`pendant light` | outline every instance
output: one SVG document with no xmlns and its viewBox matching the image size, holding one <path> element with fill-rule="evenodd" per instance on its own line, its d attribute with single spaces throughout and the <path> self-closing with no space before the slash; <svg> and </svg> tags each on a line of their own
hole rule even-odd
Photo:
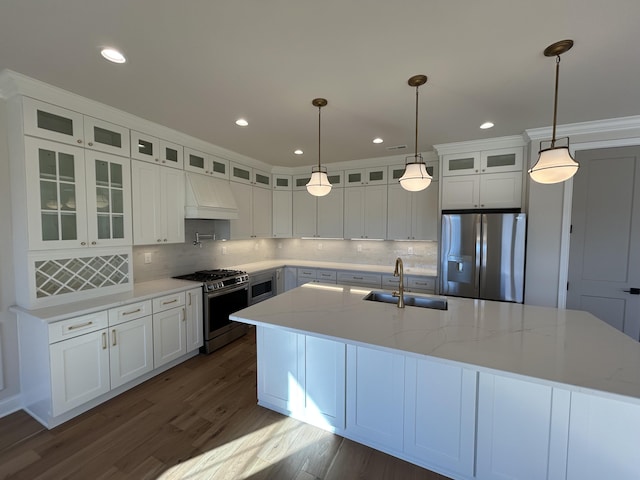
<svg viewBox="0 0 640 480">
<path fill-rule="evenodd" d="M 566 136 L 567 146 L 556 146 L 556 133 L 559 71 L 560 55 L 571 49 L 573 45 L 573 40 L 562 40 L 547 47 L 544 51 L 544 55 L 548 57 L 556 56 L 555 89 L 553 123 L 552 137 L 549 148 L 543 149 L 541 141 L 538 161 L 528 172 L 531 178 L 538 183 L 551 184 L 563 182 L 569 179 L 577 172 L 579 165 L 571 155 L 569 149 L 569 140 Z"/>
<path fill-rule="evenodd" d="M 426 166 L 423 160 L 422 155 L 418 153 L 418 87 L 427 83 L 427 75 L 414 75 L 408 81 L 408 85 L 412 87 L 416 87 L 416 106 L 415 110 L 416 114 L 415 129 L 415 148 L 413 157 L 407 157 L 406 160 L 412 159 L 414 161 L 406 161 L 404 173 L 399 180 L 401 185 L 405 190 L 412 191 L 422 191 L 430 185 L 432 178 L 427 171 Z"/>
<path fill-rule="evenodd" d="M 308 193 L 314 196 L 325 196 L 331 191 L 332 187 L 328 180 L 326 167 L 321 167 L 321 108 L 327 105 L 327 100 L 323 98 L 317 98 L 312 101 L 312 105 L 318 107 L 318 166 L 312 168 L 312 175 L 306 186 Z"/>
</svg>

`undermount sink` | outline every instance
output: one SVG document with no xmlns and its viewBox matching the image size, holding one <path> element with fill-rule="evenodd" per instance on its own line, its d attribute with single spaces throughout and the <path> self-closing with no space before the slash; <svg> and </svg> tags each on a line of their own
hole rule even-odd
<svg viewBox="0 0 640 480">
<path fill-rule="evenodd" d="M 443 297 L 422 295 L 412 295 L 404 294 L 404 302 L 405 306 L 413 306 L 422 308 L 426 308 L 442 310 L 447 310 L 448 308 L 447 299 Z M 394 296 L 390 292 L 376 291 L 372 291 L 364 297 L 364 300 L 378 302 L 393 304 L 398 304 L 398 297 Z"/>
</svg>

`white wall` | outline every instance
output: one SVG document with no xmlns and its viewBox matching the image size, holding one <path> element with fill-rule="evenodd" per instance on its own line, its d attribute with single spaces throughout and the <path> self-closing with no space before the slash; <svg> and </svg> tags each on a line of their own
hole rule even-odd
<svg viewBox="0 0 640 480">
<path fill-rule="evenodd" d="M 0 391 L 0 417 L 19 409 L 18 396 L 20 389 L 18 354 L 17 327 L 16 316 L 7 309 L 15 303 L 15 290 L 13 278 L 13 264 L 11 214 L 11 202 L 9 170 L 9 158 L 7 142 L 7 129 L 6 106 L 5 102 L 0 100 L 0 226 L 0 289 L 0 355 L 2 355 L 0 373 L 3 387 Z"/>
</svg>

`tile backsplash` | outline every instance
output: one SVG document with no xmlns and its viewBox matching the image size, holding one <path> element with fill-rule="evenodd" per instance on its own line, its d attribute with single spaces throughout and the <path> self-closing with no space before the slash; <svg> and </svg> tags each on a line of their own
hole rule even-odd
<svg viewBox="0 0 640 480">
<path fill-rule="evenodd" d="M 133 248 L 133 265 L 135 282 L 142 282 L 184 274 L 199 270 L 224 267 L 267 260 L 284 259 L 322 261 L 392 266 L 396 257 L 401 256 L 406 267 L 425 268 L 435 268 L 437 261 L 437 242 L 382 241 L 309 239 L 257 239 L 226 241 L 203 240 L 200 246 L 194 245 L 195 233 L 208 234 L 213 231 L 213 222 L 206 220 L 187 220 L 185 224 L 185 243 L 179 244 L 139 246 Z M 145 256 L 150 256 L 151 263 L 145 263 Z"/>
</svg>

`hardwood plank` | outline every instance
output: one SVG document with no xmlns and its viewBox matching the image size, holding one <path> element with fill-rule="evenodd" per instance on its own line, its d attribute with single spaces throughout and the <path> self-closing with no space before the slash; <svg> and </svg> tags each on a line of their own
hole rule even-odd
<svg viewBox="0 0 640 480">
<path fill-rule="evenodd" d="M 184 479 L 290 479 L 303 480 L 363 478 L 372 479 L 410 479 L 441 480 L 445 478 L 390 456 L 258 406 L 256 394 L 256 367 L 255 332 L 252 328 L 250 334 L 210 355 L 199 355 L 48 432 L 22 411 L 0 419 L 0 479 L 143 479 L 163 480 Z"/>
</svg>

